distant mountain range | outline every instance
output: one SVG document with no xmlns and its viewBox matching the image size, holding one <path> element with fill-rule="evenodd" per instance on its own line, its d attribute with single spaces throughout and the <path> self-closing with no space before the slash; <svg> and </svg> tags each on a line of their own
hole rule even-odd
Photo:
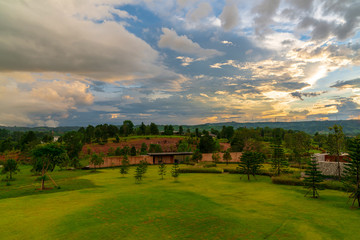
<svg viewBox="0 0 360 240">
<path fill-rule="evenodd" d="M 267 127 L 272 128 L 280 128 L 287 129 L 298 130 L 306 132 L 310 134 L 315 134 L 316 132 L 323 133 L 329 133 L 329 127 L 332 127 L 334 124 L 341 125 L 345 134 L 350 136 L 354 136 L 360 134 L 360 120 L 338 120 L 336 121 L 313 121 L 291 122 L 253 122 L 242 123 L 232 122 L 214 123 L 210 123 L 198 125 L 183 125 L 184 130 L 189 129 L 193 130 L 197 128 L 200 130 L 209 130 L 212 128 L 219 130 L 221 130 L 222 126 L 233 126 L 235 129 L 240 127 L 255 128 L 259 127 L 263 128 Z M 47 127 L 10 127 L 0 126 L 0 129 L 6 129 L 12 131 L 29 131 L 50 132 L 54 131 L 54 134 L 60 135 L 66 132 L 71 131 L 76 131 L 81 127 L 77 126 L 65 126 L 53 128 Z M 160 131 L 163 129 L 164 125 L 158 125 Z M 173 125 L 177 132 L 179 125 Z"/>
</svg>

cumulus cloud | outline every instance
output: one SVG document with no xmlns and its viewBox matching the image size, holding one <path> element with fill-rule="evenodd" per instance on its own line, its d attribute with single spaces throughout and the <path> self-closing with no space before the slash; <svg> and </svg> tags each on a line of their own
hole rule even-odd
<svg viewBox="0 0 360 240">
<path fill-rule="evenodd" d="M 219 18 L 221 21 L 221 25 L 225 31 L 229 31 L 235 27 L 239 24 L 240 20 L 239 12 L 237 6 L 234 1 L 230 0 L 227 0 L 226 4 L 223 9 L 222 13 L 220 14 Z"/>
<path fill-rule="evenodd" d="M 209 15 L 212 11 L 212 7 L 209 3 L 205 2 L 201 2 L 195 9 L 189 12 L 188 13 L 186 17 L 188 19 L 195 22 L 202 20 L 204 18 L 208 17 Z"/>
<path fill-rule="evenodd" d="M 152 77 L 163 74 L 165 69 L 160 62 L 158 53 L 144 41 L 127 31 L 121 22 L 110 21 L 114 15 L 127 18 L 132 17 L 123 11 L 117 10 L 110 1 L 105 2 L 100 0 L 95 2 L 64 1 L 60 4 L 56 1 L 52 0 L 44 2 L 32 1 L 19 1 L 15 0 L 7 3 L 2 2 L 0 6 L 0 71 L 63 72 L 69 72 L 100 80 L 115 81 L 126 79 L 135 79 L 145 77 Z"/>
<path fill-rule="evenodd" d="M 88 90 L 89 86 L 87 84 L 77 81 L 40 80 L 29 83 L 23 83 L 13 78 L 9 79 L 10 78 L 0 77 L 0 101 L 7 104 L 0 104 L 0 112 L 3 112 L 0 116 L 0 125 L 11 125 L 24 126 L 28 125 L 37 126 L 48 126 L 53 127 L 58 125 L 60 120 L 68 117 L 70 111 L 90 105 L 93 103 L 94 99 L 93 95 Z"/>
<path fill-rule="evenodd" d="M 180 53 L 198 56 L 198 57 L 209 58 L 216 56 L 217 56 L 224 54 L 214 49 L 206 49 L 202 48 L 199 44 L 194 42 L 186 36 L 184 35 L 180 36 L 174 31 L 176 30 L 166 28 L 162 28 L 163 33 L 160 37 L 160 39 L 158 43 L 158 46 L 162 48 L 169 48 L 175 51 Z"/>
<path fill-rule="evenodd" d="M 255 32 L 258 36 L 262 36 L 270 32 L 271 32 L 269 25 L 273 23 L 273 17 L 275 14 L 279 6 L 280 2 L 280 0 L 263 0 L 260 4 L 255 7 L 254 7 L 253 11 L 256 15 L 255 19 L 254 17 Z"/>
</svg>

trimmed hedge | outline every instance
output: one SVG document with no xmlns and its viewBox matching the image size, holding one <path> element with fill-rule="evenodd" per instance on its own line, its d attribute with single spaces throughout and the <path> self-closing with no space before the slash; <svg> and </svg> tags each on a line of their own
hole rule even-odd
<svg viewBox="0 0 360 240">
<path fill-rule="evenodd" d="M 227 172 L 231 174 L 245 174 L 244 172 L 236 168 L 237 169 L 233 168 L 223 168 L 224 172 Z M 269 177 L 273 176 L 273 173 L 269 172 L 271 171 L 264 170 L 260 170 L 258 174 L 255 175 L 269 176 Z"/>
<path fill-rule="evenodd" d="M 273 184 L 279 184 L 295 186 L 305 186 L 302 180 L 301 180 L 293 175 L 282 175 L 278 176 L 273 176 L 271 179 Z M 329 180 L 327 181 L 325 181 L 319 184 L 319 188 L 322 189 L 327 189 L 343 191 L 349 191 L 345 185 L 341 182 L 337 181 Z"/>
<path fill-rule="evenodd" d="M 215 168 L 193 168 L 195 167 L 191 168 L 190 167 L 188 168 L 181 168 L 179 169 L 180 173 L 223 173 L 223 169 Z"/>
<path fill-rule="evenodd" d="M 271 178 L 272 182 L 272 183 L 277 184 L 289 185 L 296 186 L 304 186 L 304 184 L 300 179 L 293 177 L 295 176 L 289 175 L 282 175 L 278 176 L 274 176 Z"/>
</svg>

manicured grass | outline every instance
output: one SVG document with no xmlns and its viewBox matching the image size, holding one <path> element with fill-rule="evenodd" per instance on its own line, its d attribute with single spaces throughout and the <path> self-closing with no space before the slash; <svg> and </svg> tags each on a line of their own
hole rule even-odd
<svg viewBox="0 0 360 240">
<path fill-rule="evenodd" d="M 7 187 L 1 181 L 0 192 L 0 239 L 358 239 L 360 232 L 358 225 L 360 218 L 360 212 L 349 208 L 347 196 L 344 192 L 325 190 L 320 192 L 321 199 L 304 198 L 305 191 L 302 187 L 278 185 L 272 184 L 269 177 L 261 176 L 249 182 L 245 178 L 235 174 L 181 174 L 176 183 L 170 176 L 171 165 L 168 165 L 166 178 L 162 181 L 157 173 L 158 166 L 150 166 L 141 184 L 135 184 L 133 166 L 127 176 L 121 177 L 118 169 L 101 169 L 94 173 L 89 171 L 56 171 L 51 175 L 60 185 L 62 189 L 54 189 L 43 192 L 35 190 L 40 185 L 31 174 L 28 167 L 22 167 L 22 171 L 16 176 L 17 180 Z M 47 182 L 47 186 L 51 186 L 51 182 Z"/>
</svg>

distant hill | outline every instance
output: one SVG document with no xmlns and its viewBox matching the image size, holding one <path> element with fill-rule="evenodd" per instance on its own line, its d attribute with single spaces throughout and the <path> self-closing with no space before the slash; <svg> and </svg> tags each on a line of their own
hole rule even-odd
<svg viewBox="0 0 360 240">
<path fill-rule="evenodd" d="M 259 127 L 263 128 L 267 127 L 272 128 L 279 128 L 297 130 L 306 132 L 310 134 L 315 134 L 316 132 L 323 133 L 329 133 L 329 127 L 331 127 L 335 124 L 341 125 L 345 134 L 350 136 L 354 136 L 360 134 L 360 120 L 339 120 L 337 121 L 313 121 L 291 122 L 266 122 L 240 123 L 234 122 L 214 123 L 210 123 L 198 125 L 182 125 L 185 131 L 188 129 L 193 130 L 197 128 L 200 130 L 209 130 L 212 128 L 219 130 L 221 130 L 222 126 L 232 126 L 236 129 L 240 127 L 255 128 Z M 12 131 L 28 131 L 51 132 L 53 131 L 55 135 L 61 135 L 66 132 L 71 131 L 76 131 L 81 127 L 77 126 L 71 126 L 51 128 L 49 127 L 10 127 L 0 126 L 0 129 L 6 129 Z M 162 131 L 165 125 L 158 125 L 160 131 Z M 176 132 L 178 129 L 178 125 L 173 125 Z"/>
<path fill-rule="evenodd" d="M 218 123 L 209 123 L 200 125 L 186 126 L 183 127 L 193 129 L 197 128 L 209 130 L 212 128 L 219 130 L 221 130 L 222 126 L 233 126 L 235 129 L 240 127 L 255 128 L 259 127 L 263 128 L 267 127 L 272 128 L 279 128 L 297 130 L 306 132 L 310 134 L 315 134 L 316 132 L 323 133 L 329 133 L 329 127 L 331 127 L 335 124 L 343 126 L 343 132 L 347 135 L 354 136 L 360 134 L 360 120 L 339 120 L 337 121 L 313 121 L 291 122 L 265 122 L 243 123 L 232 122 Z"/>
</svg>

